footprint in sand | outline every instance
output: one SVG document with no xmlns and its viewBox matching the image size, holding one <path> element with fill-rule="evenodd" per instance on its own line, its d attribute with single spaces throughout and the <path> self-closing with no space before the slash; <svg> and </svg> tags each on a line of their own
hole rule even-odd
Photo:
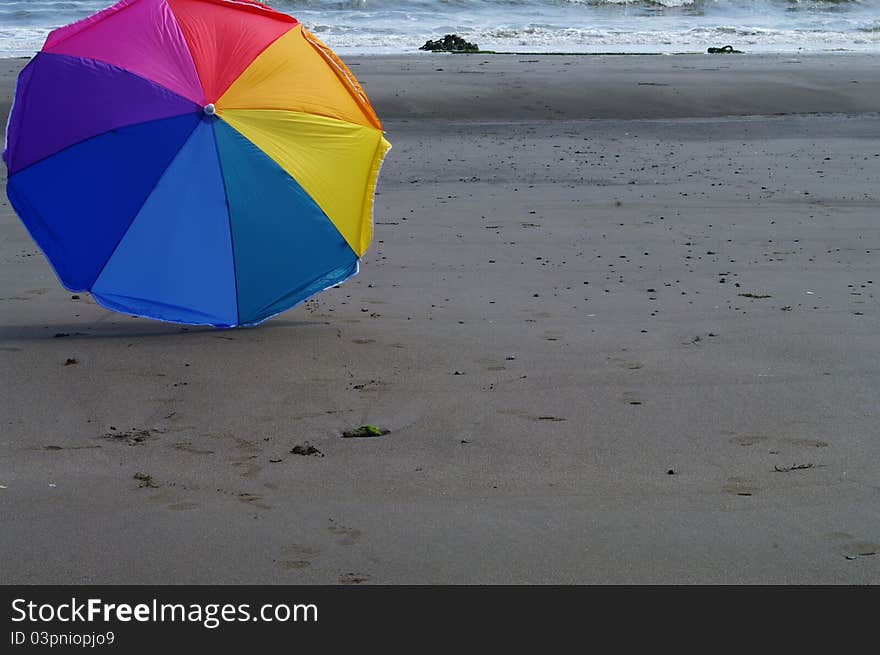
<svg viewBox="0 0 880 655">
<path fill-rule="evenodd" d="M 497 359 L 493 358 L 479 358 L 474 360 L 476 364 L 485 367 L 485 370 L 490 371 L 499 371 L 506 370 L 506 367 L 503 362 Z"/>
<path fill-rule="evenodd" d="M 198 503 L 186 502 L 180 502 L 167 505 L 167 509 L 178 511 L 185 511 L 198 509 L 199 507 Z"/>
<path fill-rule="evenodd" d="M 311 566 L 311 562 L 304 560 L 276 560 L 276 566 L 282 569 L 287 570 L 294 570 L 303 569 Z"/>
<path fill-rule="evenodd" d="M 241 477 L 247 478 L 251 478 L 257 475 L 263 468 L 251 460 L 257 459 L 260 449 L 256 443 L 241 438 L 235 437 L 236 449 L 241 455 L 230 459 L 232 466 L 242 469 Z"/>
<path fill-rule="evenodd" d="M 783 443 L 810 448 L 824 448 L 829 446 L 829 443 L 819 440 L 803 438 L 785 438 L 779 440 Z"/>
<path fill-rule="evenodd" d="M 621 368 L 628 370 L 639 370 L 645 366 L 640 362 L 632 361 L 616 357 L 606 357 L 607 361 Z"/>
<path fill-rule="evenodd" d="M 260 449 L 257 443 L 238 437 L 234 437 L 235 445 L 236 449 L 242 452 L 248 453 L 259 452 Z"/>
<path fill-rule="evenodd" d="M 312 547 L 300 545 L 301 544 L 292 544 L 284 549 L 284 554 L 296 556 L 303 558 L 313 557 L 321 553 L 320 549 Z"/>
<path fill-rule="evenodd" d="M 252 478 L 257 476 L 262 471 L 263 467 L 255 463 L 241 462 L 234 462 L 233 466 L 243 469 L 241 476 L 243 478 Z"/>
<path fill-rule="evenodd" d="M 287 570 L 294 570 L 303 569 L 312 565 L 310 559 L 320 554 L 320 549 L 296 544 L 292 544 L 282 550 L 282 558 L 274 561 L 277 567 Z"/>
<path fill-rule="evenodd" d="M 173 444 L 173 447 L 178 450 L 194 454 L 198 454 L 205 455 L 214 454 L 215 451 L 196 448 L 189 442 L 181 442 Z"/>
<path fill-rule="evenodd" d="M 728 493 L 740 496 L 753 496 L 758 490 L 756 486 L 746 478 L 738 477 L 729 477 L 727 483 L 723 486 L 723 490 Z"/>
<path fill-rule="evenodd" d="M 362 534 L 360 530 L 355 529 L 342 526 L 331 526 L 327 530 L 342 537 L 337 543 L 341 545 L 349 546 L 355 544 Z"/>
<path fill-rule="evenodd" d="M 768 438 L 764 436 L 750 435 L 741 435 L 743 436 L 732 437 L 729 441 L 735 444 L 746 447 L 755 445 L 767 441 Z"/>
<path fill-rule="evenodd" d="M 342 584 L 346 584 L 350 585 L 355 584 L 360 584 L 370 581 L 370 576 L 364 574 L 349 572 L 344 574 L 339 577 L 339 582 Z"/>
<path fill-rule="evenodd" d="M 829 443 L 821 440 L 802 438 L 776 438 L 763 435 L 742 435 L 729 438 L 730 443 L 746 447 L 754 446 L 758 444 L 772 442 L 774 446 L 785 445 L 806 448 L 824 448 L 829 446 Z"/>
<path fill-rule="evenodd" d="M 264 503 L 262 496 L 245 492 L 238 494 L 238 500 L 257 508 L 266 510 L 271 509 L 271 506 Z"/>
</svg>

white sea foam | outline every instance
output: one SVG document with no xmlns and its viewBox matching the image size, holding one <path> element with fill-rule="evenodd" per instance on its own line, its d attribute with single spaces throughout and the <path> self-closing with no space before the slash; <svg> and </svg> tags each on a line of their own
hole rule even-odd
<svg viewBox="0 0 880 655">
<path fill-rule="evenodd" d="M 850 50 L 880 52 L 880 0 L 265 0 L 266 4 L 294 15 L 340 53 L 414 53 L 428 39 L 455 32 L 486 49 L 518 51 L 570 51 L 574 52 L 621 51 L 679 52 L 705 50 L 708 46 L 730 44 L 750 52 Z M 38 51 L 50 29 L 77 20 L 110 4 L 100 0 L 0 0 L 0 56 L 26 56 Z"/>
</svg>

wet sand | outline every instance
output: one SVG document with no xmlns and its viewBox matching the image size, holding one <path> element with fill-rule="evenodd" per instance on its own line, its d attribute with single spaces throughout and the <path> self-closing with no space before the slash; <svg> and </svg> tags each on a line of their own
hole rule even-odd
<svg viewBox="0 0 880 655">
<path fill-rule="evenodd" d="M 383 168 L 376 204 L 376 237 L 358 277 L 255 329 L 224 331 L 174 326 L 112 314 L 63 290 L 5 201 L 0 199 L 0 517 L 0 583 L 880 583 L 880 434 L 880 360 L 877 289 L 880 285 L 880 70 L 868 56 L 795 56 L 542 57 L 473 55 L 350 59 L 395 145 Z M 2 117 L 21 61 L 1 61 Z M 392 432 L 374 439 L 343 439 L 340 432 L 369 422 Z M 306 440 L 324 456 L 290 453 Z"/>
</svg>

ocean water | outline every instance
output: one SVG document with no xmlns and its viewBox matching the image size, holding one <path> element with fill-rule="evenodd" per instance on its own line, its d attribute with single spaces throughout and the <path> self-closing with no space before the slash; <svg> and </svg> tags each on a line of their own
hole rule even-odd
<svg viewBox="0 0 880 655">
<path fill-rule="evenodd" d="M 341 54 L 416 53 L 425 40 L 454 32 L 486 49 L 523 52 L 672 52 L 703 51 L 710 46 L 730 45 L 749 52 L 812 52 L 845 51 L 880 52 L 880 0 L 268 0 L 264 3 L 294 16 Z M 104 0 L 0 0 L 0 56 L 27 56 L 40 49 L 47 33 L 54 28 L 77 20 L 113 3 Z"/>
</svg>

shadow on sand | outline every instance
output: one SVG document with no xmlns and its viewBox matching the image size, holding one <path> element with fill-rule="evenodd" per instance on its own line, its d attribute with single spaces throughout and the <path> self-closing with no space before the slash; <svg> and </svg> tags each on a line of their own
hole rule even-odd
<svg viewBox="0 0 880 655">
<path fill-rule="evenodd" d="M 300 321 L 280 319 L 274 319 L 258 326 L 233 328 L 216 328 L 208 326 L 171 324 L 146 319 L 138 320 L 133 319 L 129 321 L 106 323 L 62 323 L 27 325 L 0 325 L 0 341 L 25 341 L 51 339 L 74 339 L 171 338 L 176 336 L 185 338 L 212 337 L 230 340 L 258 335 L 264 335 L 282 330 L 300 329 L 317 326 L 330 326 L 331 323 L 323 321 Z"/>
</svg>

